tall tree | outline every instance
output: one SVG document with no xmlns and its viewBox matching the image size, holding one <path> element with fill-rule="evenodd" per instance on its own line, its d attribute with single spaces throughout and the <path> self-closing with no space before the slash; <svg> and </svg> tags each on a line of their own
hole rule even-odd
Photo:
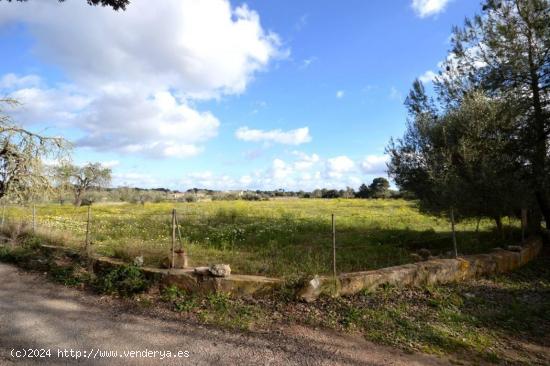
<svg viewBox="0 0 550 366">
<path fill-rule="evenodd" d="M 73 171 L 72 165 L 66 162 L 62 162 L 61 164 L 50 167 L 50 175 L 52 179 L 58 198 L 60 205 L 64 204 L 65 200 L 65 196 L 72 188 L 71 178 Z"/>
<path fill-rule="evenodd" d="M 45 172 L 43 158 L 58 158 L 67 153 L 68 143 L 62 138 L 43 136 L 29 131 L 17 126 L 6 112 L 6 107 L 13 107 L 18 105 L 17 101 L 10 99 L 0 99 L 0 198 L 6 197 L 10 199 L 22 201 L 39 195 L 43 196 L 44 192 L 48 192 L 51 187 Z"/>
<path fill-rule="evenodd" d="M 390 185 L 387 179 L 386 179 L 382 177 L 378 177 L 378 178 L 373 179 L 372 183 L 369 186 L 369 197 L 374 198 L 386 198 L 390 197 L 390 193 L 389 189 Z"/>
<path fill-rule="evenodd" d="M 437 112 L 432 101 L 428 98 L 423 85 L 419 80 L 415 80 L 411 90 L 405 102 L 409 115 L 407 122 L 407 129 L 402 139 L 392 140 L 386 150 L 390 157 L 390 161 L 388 165 L 388 173 L 400 188 L 414 193 L 418 197 L 423 208 L 436 211 L 443 210 L 449 207 L 452 203 L 442 188 L 449 179 L 448 172 L 444 169 L 445 154 L 441 147 L 441 129 L 438 123 Z"/>
<path fill-rule="evenodd" d="M 369 198 L 370 193 L 369 189 L 367 185 L 363 183 L 359 188 L 359 189 L 356 194 L 356 197 L 364 199 Z"/>
<path fill-rule="evenodd" d="M 73 189 L 74 197 L 74 204 L 79 207 L 82 203 L 83 195 L 89 190 L 93 188 L 100 188 L 110 183 L 111 179 L 111 169 L 103 166 L 99 163 L 90 163 L 81 167 L 69 163 L 65 163 L 56 168 L 56 176 L 60 179 L 64 179 L 68 176 Z"/>
<path fill-rule="evenodd" d="M 480 90 L 471 91 L 464 95 L 460 104 L 438 111 L 426 95 L 420 82 L 416 81 L 406 102 L 411 117 L 404 138 L 391 142 L 387 150 L 390 156 L 389 173 L 400 187 L 415 194 L 420 200 L 422 208 L 433 212 L 446 213 L 451 207 L 462 216 L 485 216 L 492 217 L 500 228 L 501 224 L 500 217 L 530 204 L 528 191 L 521 183 L 521 175 L 516 168 L 517 154 L 509 149 L 508 142 L 509 132 L 514 123 L 514 118 L 510 114 L 508 105 L 503 101 L 489 98 Z"/>
<path fill-rule="evenodd" d="M 550 229 L 550 203 L 548 190 L 550 173 L 548 152 L 550 128 L 550 0 L 487 0 L 483 2 L 482 14 L 466 20 L 463 28 L 454 28 L 453 48 L 436 83 L 439 95 L 447 106 L 460 104 L 464 97 L 470 90 L 478 88 L 484 90 L 491 98 L 506 100 L 510 109 L 514 114 L 514 124 L 508 132 L 509 149 L 517 154 L 516 167 L 523 172 L 522 182 L 530 187 L 546 222 L 546 227 Z"/>
</svg>

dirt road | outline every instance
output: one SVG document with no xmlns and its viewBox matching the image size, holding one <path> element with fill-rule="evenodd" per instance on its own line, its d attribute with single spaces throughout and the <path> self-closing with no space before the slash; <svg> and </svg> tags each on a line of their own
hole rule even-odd
<svg viewBox="0 0 550 366">
<path fill-rule="evenodd" d="M 337 365 L 441 365 L 446 363 L 436 358 L 420 355 L 409 355 L 393 349 L 372 344 L 359 337 L 351 336 L 299 327 L 285 328 L 269 334 L 229 332 L 173 319 L 141 314 L 128 313 L 121 302 L 103 298 L 48 282 L 44 277 L 22 271 L 12 266 L 0 263 L 0 365 L 29 364 L 136 365 Z M 34 356 L 44 356 L 29 358 L 22 355 L 36 349 L 44 351 L 32 352 Z M 168 357 L 168 350 L 174 357 Z"/>
</svg>

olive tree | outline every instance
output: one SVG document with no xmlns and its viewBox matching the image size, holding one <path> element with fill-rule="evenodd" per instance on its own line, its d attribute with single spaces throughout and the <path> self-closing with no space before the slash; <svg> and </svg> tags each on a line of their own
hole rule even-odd
<svg viewBox="0 0 550 366">
<path fill-rule="evenodd" d="M 453 32 L 452 49 L 435 83 L 439 98 L 445 103 L 447 108 L 459 105 L 472 90 L 479 89 L 492 99 L 506 102 L 513 121 L 506 133 L 506 149 L 514 155 L 516 166 L 511 168 L 521 171 L 521 184 L 530 188 L 533 197 L 546 222 L 546 227 L 550 229 L 550 153 L 550 0 L 484 0 L 481 14 L 465 20 L 464 27 L 456 27 Z"/>
<path fill-rule="evenodd" d="M 11 99 L 0 99 L 0 199 L 7 199 L 17 201 L 25 201 L 46 193 L 51 192 L 51 185 L 46 173 L 44 159 L 56 159 L 68 154 L 69 144 L 63 138 L 43 136 L 25 129 L 15 124 L 10 115 L 6 112 L 7 108 L 18 106 L 18 101 Z"/>
<path fill-rule="evenodd" d="M 533 198 L 529 193 L 529 188 L 522 184 L 520 171 L 517 167 L 517 155 L 508 148 L 508 132 L 513 124 L 506 101 L 491 99 L 482 91 L 470 91 L 458 106 L 438 111 L 425 95 L 422 84 L 417 80 L 407 100 L 410 116 L 408 128 L 403 138 L 391 142 L 387 150 L 390 156 L 389 173 L 399 187 L 415 194 L 418 198 L 423 209 L 437 213 L 444 213 L 452 208 L 463 217 L 492 217 L 500 229 L 502 216 L 511 214 L 521 208 L 533 205 Z"/>
<path fill-rule="evenodd" d="M 111 169 L 103 166 L 99 163 L 89 163 L 83 166 L 80 166 L 65 162 L 55 168 L 55 175 L 58 181 L 68 181 L 74 195 L 74 205 L 79 206 L 82 204 L 83 196 L 90 189 L 103 187 L 109 184 L 111 180 Z"/>
</svg>

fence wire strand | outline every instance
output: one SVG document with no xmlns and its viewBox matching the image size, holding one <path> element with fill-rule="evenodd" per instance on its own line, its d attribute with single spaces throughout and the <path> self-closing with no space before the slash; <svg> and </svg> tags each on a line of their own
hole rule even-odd
<svg viewBox="0 0 550 366">
<path fill-rule="evenodd" d="M 240 260 L 237 256 L 252 258 L 274 270 L 286 265 L 298 271 L 305 262 L 317 263 L 315 268 L 330 273 L 333 264 L 332 251 L 331 213 L 302 213 L 290 211 L 272 212 L 238 212 L 232 209 L 205 210 L 177 205 L 176 226 L 177 239 L 182 247 L 204 260 L 210 256 Z M 420 214 L 400 212 L 399 208 L 373 206 L 368 208 L 376 211 L 367 214 L 356 211 L 364 208 L 360 206 L 346 205 L 334 207 L 336 222 L 336 260 L 345 262 L 338 266 L 339 270 L 365 270 L 379 266 L 382 261 L 387 264 L 398 264 L 409 261 L 410 253 L 421 248 L 430 248 L 436 253 L 444 253 L 452 250 L 451 223 L 443 217 L 423 216 L 433 224 L 417 223 Z M 85 246 L 83 236 L 89 227 L 92 251 L 101 251 L 110 246 L 118 246 L 133 253 L 146 252 L 152 248 L 167 248 L 171 238 L 171 210 L 146 212 L 138 205 L 134 211 L 128 211 L 128 207 L 92 207 L 91 221 L 88 226 L 87 207 L 79 208 L 58 206 L 54 208 L 42 205 L 30 206 L 5 205 L 3 209 L 2 229 L 11 224 L 31 225 L 39 231 L 44 229 L 72 235 L 74 243 Z M 476 220 L 456 224 L 458 240 L 473 236 Z M 459 251 L 463 253 L 469 250 L 459 240 Z M 509 225 L 517 225 L 517 220 L 510 220 Z M 513 238 L 513 226 L 509 234 Z M 377 212 L 378 208 L 386 212 Z M 341 212 L 351 210 L 346 214 Z"/>
</svg>

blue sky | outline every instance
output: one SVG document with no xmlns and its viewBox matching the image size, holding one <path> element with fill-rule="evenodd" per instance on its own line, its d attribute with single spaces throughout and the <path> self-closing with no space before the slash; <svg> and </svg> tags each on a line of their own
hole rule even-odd
<svg viewBox="0 0 550 366">
<path fill-rule="evenodd" d="M 407 118 L 402 102 L 414 78 L 421 77 L 427 84 L 448 52 L 452 25 L 461 25 L 466 16 L 472 16 L 479 8 L 478 0 L 422 0 L 286 1 L 166 0 L 155 2 L 154 9 L 143 0 L 133 0 L 126 13 L 87 6 L 84 0 L 60 4 L 53 0 L 31 0 L 26 3 L 0 3 L 0 94 L 18 98 L 24 105 L 11 112 L 15 120 L 33 130 L 54 135 L 62 135 L 74 142 L 73 160 L 78 164 L 97 160 L 113 168 L 114 184 L 181 189 L 196 187 L 219 189 L 276 189 L 309 190 L 320 187 L 355 187 L 385 173 L 384 148 L 390 138 L 403 135 Z"/>
</svg>

